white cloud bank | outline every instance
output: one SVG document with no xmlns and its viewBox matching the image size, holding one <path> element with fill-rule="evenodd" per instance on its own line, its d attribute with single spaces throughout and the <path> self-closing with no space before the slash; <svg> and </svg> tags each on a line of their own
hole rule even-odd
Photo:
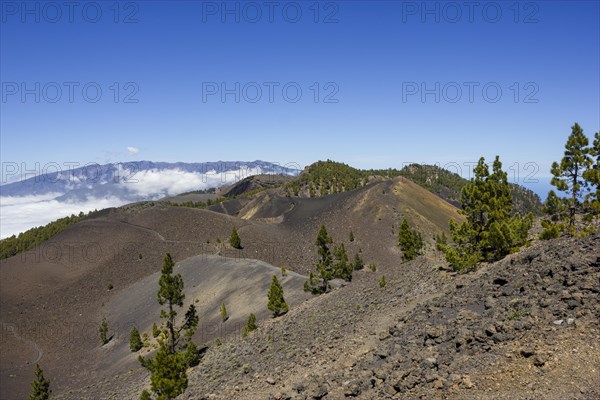
<svg viewBox="0 0 600 400">
<path fill-rule="evenodd" d="M 114 197 L 98 199 L 96 198 L 91 198 L 84 202 L 59 202 L 53 198 L 49 199 L 47 195 L 44 196 L 0 197 L 0 238 L 4 238 L 18 234 L 34 227 L 41 226 L 57 219 L 81 212 L 86 213 L 93 210 L 119 206 L 128 202 Z"/>
<path fill-rule="evenodd" d="M 120 171 L 120 177 L 127 177 L 116 185 L 123 196 L 113 194 L 106 197 L 93 196 L 94 191 L 93 185 L 84 185 L 91 190 L 92 195 L 85 201 L 68 202 L 55 200 L 64 193 L 51 193 L 43 195 L 19 196 L 20 197 L 0 196 L 0 238 L 4 238 L 18 234 L 34 227 L 44 225 L 59 218 L 94 210 L 120 206 L 132 202 L 131 195 L 148 200 L 154 200 L 167 196 L 171 196 L 191 191 L 200 190 L 228 185 L 252 175 L 260 174 L 264 171 L 260 168 L 241 168 L 235 170 L 222 172 L 210 171 L 204 173 L 183 171 L 178 169 L 131 171 L 124 169 Z M 96 185 L 103 186 L 107 182 L 97 182 Z M 67 189 L 75 189 L 77 185 L 67 186 Z"/>
<path fill-rule="evenodd" d="M 252 175 L 260 174 L 263 172 L 261 168 L 242 168 L 234 170 L 221 172 L 213 170 L 205 173 L 195 172 L 188 172 L 177 169 L 161 170 L 152 169 L 136 172 L 124 169 L 120 172 L 120 176 L 127 177 L 118 184 L 123 188 L 138 195 L 152 199 L 166 195 L 171 196 L 187 192 L 212 188 L 231 184 Z"/>
</svg>

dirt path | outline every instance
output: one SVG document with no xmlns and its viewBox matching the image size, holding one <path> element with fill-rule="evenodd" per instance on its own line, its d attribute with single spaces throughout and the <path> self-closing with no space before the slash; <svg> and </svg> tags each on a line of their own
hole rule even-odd
<svg viewBox="0 0 600 400">
<path fill-rule="evenodd" d="M 124 224 L 137 228 L 150 233 L 158 237 L 161 241 L 168 242 L 175 242 L 177 241 L 168 240 L 163 237 L 160 233 L 152 229 L 139 225 L 124 221 L 120 220 L 117 222 Z"/>
<path fill-rule="evenodd" d="M 35 360 L 30 363 L 25 364 L 16 368 L 20 368 L 29 364 L 36 364 L 41 360 L 43 356 L 43 352 L 39 346 L 34 341 L 24 338 L 16 332 L 15 328 L 13 324 L 5 323 L 0 323 L 2 325 L 2 329 L 6 329 L 6 330 L 11 332 L 14 337 L 18 340 L 24 342 L 34 348 L 37 354 Z"/>
</svg>

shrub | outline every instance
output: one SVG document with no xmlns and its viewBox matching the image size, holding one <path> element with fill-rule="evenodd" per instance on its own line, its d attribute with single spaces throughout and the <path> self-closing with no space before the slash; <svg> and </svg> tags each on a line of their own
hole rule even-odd
<svg viewBox="0 0 600 400">
<path fill-rule="evenodd" d="M 145 389 L 144 389 L 141 394 L 140 396 L 140 400 L 151 400 L 151 396 L 149 392 Z"/>
<path fill-rule="evenodd" d="M 107 336 L 108 330 L 108 325 L 107 321 L 105 317 L 104 316 L 100 324 L 99 331 L 99 337 L 103 345 L 108 343 L 109 339 Z"/>
<path fill-rule="evenodd" d="M 527 316 L 529 314 L 523 310 L 520 309 L 513 312 L 513 313 L 509 315 L 508 319 L 511 320 L 519 319 Z"/>
<path fill-rule="evenodd" d="M 156 338 L 160 335 L 161 331 L 157 326 L 156 323 L 153 323 L 152 330 L 152 335 L 155 339 Z"/>
<path fill-rule="evenodd" d="M 196 344 L 192 341 L 189 341 L 186 346 L 185 350 L 184 355 L 185 362 L 188 367 L 193 367 L 198 365 L 201 359 L 200 354 L 200 350 Z"/>
<path fill-rule="evenodd" d="M 245 326 L 244 325 L 242 336 L 245 337 L 247 336 L 249 332 L 256 330 L 258 327 L 256 323 L 256 317 L 252 312 L 249 316 L 249 317 Z"/>
<path fill-rule="evenodd" d="M 357 270 L 362 270 L 364 267 L 364 262 L 362 258 L 359 253 L 356 253 L 354 258 L 353 265 L 354 270 L 359 271 Z"/>
<path fill-rule="evenodd" d="M 131 352 L 136 352 L 140 350 L 143 346 L 143 343 L 138 330 L 136 327 L 133 327 L 130 333 L 129 342 L 129 344 Z"/>
<path fill-rule="evenodd" d="M 150 347 L 150 337 L 148 333 L 144 332 L 142 335 L 142 340 L 144 348 L 145 347 Z"/>
<path fill-rule="evenodd" d="M 223 322 L 227 321 L 229 317 L 227 312 L 226 305 L 223 303 L 220 310 L 221 316 Z"/>
<path fill-rule="evenodd" d="M 385 276 L 382 276 L 379 282 L 379 286 L 382 288 L 386 286 L 387 282 L 386 281 Z"/>
<path fill-rule="evenodd" d="M 232 230 L 229 240 L 230 246 L 236 249 L 242 249 L 241 242 L 241 240 L 235 227 Z"/>
<path fill-rule="evenodd" d="M 289 309 L 287 304 L 284 299 L 284 294 L 283 289 L 281 285 L 278 281 L 276 275 L 273 275 L 271 285 L 267 295 L 268 301 L 267 308 L 272 312 L 274 317 L 287 313 Z"/>
</svg>

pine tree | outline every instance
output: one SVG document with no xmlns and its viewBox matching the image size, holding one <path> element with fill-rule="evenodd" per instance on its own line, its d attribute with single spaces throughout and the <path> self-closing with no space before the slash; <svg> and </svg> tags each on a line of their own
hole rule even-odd
<svg viewBox="0 0 600 400">
<path fill-rule="evenodd" d="M 242 336 L 245 337 L 247 336 L 249 332 L 256 330 L 258 327 L 256 323 L 256 317 L 252 312 L 249 316 L 249 317 L 245 326 L 244 325 Z"/>
<path fill-rule="evenodd" d="M 171 353 L 175 353 L 177 337 L 175 323 L 175 319 L 178 313 L 174 310 L 174 306 L 183 307 L 183 301 L 186 297 L 183 293 L 184 283 L 180 274 L 173 275 L 174 262 L 168 252 L 164 258 L 159 281 L 159 290 L 157 296 L 159 305 L 167 305 L 167 310 L 161 310 L 161 318 L 167 319 L 166 324 L 169 333 L 168 344 Z"/>
<path fill-rule="evenodd" d="M 199 360 L 200 352 L 191 339 L 197 328 L 198 318 L 195 306 L 190 305 L 180 326 L 176 326 L 175 321 L 177 314 L 174 307 L 182 307 L 185 296 L 183 292 L 184 284 L 180 274 L 173 275 L 174 263 L 168 252 L 164 258 L 157 296 L 158 303 L 168 307 L 161 310 L 161 318 L 166 318 L 166 337 L 159 337 L 159 350 L 151 357 L 145 358 L 139 357 L 140 364 L 151 372 L 151 387 L 158 400 L 168 400 L 173 399 L 186 390 L 188 382 L 186 372 L 187 368 Z"/>
<path fill-rule="evenodd" d="M 526 243 L 528 232 L 534 217 L 530 214 L 524 217 L 517 214 L 511 217 L 512 205 L 512 197 L 506 174 L 502 169 L 502 164 L 496 155 L 491 174 L 483 156 L 479 161 L 474 171 L 475 175 L 468 184 L 463 187 L 461 194 L 462 214 L 466 216 L 466 221 L 462 223 L 450 222 L 452 244 L 438 243 L 437 247 L 443 251 L 449 264 L 456 270 L 469 270 L 481 260 L 492 262 L 497 261 Z"/>
<path fill-rule="evenodd" d="M 223 303 L 222 303 L 220 311 L 222 320 L 223 322 L 227 321 L 229 317 L 227 312 L 226 305 Z"/>
<path fill-rule="evenodd" d="M 319 274 L 318 276 L 311 272 L 308 281 L 305 282 L 303 290 L 312 292 L 313 294 L 324 293 L 329 289 L 329 281 L 334 277 L 333 262 L 329 246 L 333 241 L 328 235 L 327 231 L 324 225 L 321 225 L 315 244 L 318 248 L 319 259 L 316 265 L 316 268 Z M 319 285 L 319 280 L 321 281 Z"/>
<path fill-rule="evenodd" d="M 352 230 L 350 230 L 349 236 L 349 240 L 350 242 L 354 242 L 355 238 Z"/>
<path fill-rule="evenodd" d="M 143 343 L 141 339 L 140 334 L 137 328 L 133 327 L 130 333 L 129 342 L 129 344 L 131 352 L 136 352 L 140 350 L 143 346 Z"/>
<path fill-rule="evenodd" d="M 107 336 L 108 330 L 108 324 L 106 318 L 107 317 L 103 317 L 99 327 L 99 337 L 103 345 L 107 344 L 109 340 Z"/>
<path fill-rule="evenodd" d="M 267 295 L 268 301 L 267 308 L 272 312 L 274 317 L 287 313 L 289 309 L 284 299 L 284 294 L 283 289 L 281 285 L 278 281 L 276 275 L 273 275 L 271 285 Z"/>
<path fill-rule="evenodd" d="M 29 396 L 29 400 L 45 400 L 49 399 L 51 391 L 49 388 L 50 382 L 44 378 L 43 372 L 39 365 L 40 364 L 36 364 L 34 373 L 35 375 L 35 380 L 31 384 L 32 387 Z"/>
<path fill-rule="evenodd" d="M 148 358 L 138 357 L 142 365 L 151 372 L 150 380 L 151 382 L 151 388 L 158 400 L 170 400 L 174 399 L 185 391 L 188 385 L 188 379 L 186 373 L 188 366 L 185 352 L 179 352 L 171 353 L 168 346 L 161 345 L 153 357 Z"/>
<path fill-rule="evenodd" d="M 334 267 L 334 276 L 337 278 L 343 279 L 346 281 L 351 281 L 352 279 L 353 266 L 348 260 L 348 256 L 345 249 L 343 242 L 335 249 L 334 253 L 336 260 Z"/>
<path fill-rule="evenodd" d="M 353 268 L 355 271 L 362 270 L 364 267 L 364 262 L 362 258 L 359 253 L 355 253 L 355 255 L 353 263 Z"/>
<path fill-rule="evenodd" d="M 411 229 L 406 219 L 403 219 L 403 221 L 399 228 L 398 235 L 398 244 L 403 253 L 402 258 L 404 262 L 410 261 L 414 259 L 421 254 L 421 250 L 423 246 L 422 238 L 419 232 Z"/>
<path fill-rule="evenodd" d="M 236 249 L 242 249 L 241 242 L 241 240 L 235 227 L 232 230 L 229 240 L 230 246 Z"/>
<path fill-rule="evenodd" d="M 558 191 L 563 192 L 569 196 L 566 203 L 569 213 L 569 233 L 573 235 L 576 229 L 576 225 L 575 217 L 576 213 L 581 207 L 581 201 L 584 189 L 587 184 L 584 175 L 592 165 L 593 161 L 591 157 L 592 150 L 588 147 L 589 143 L 588 139 L 584 134 L 582 128 L 576 123 L 571 127 L 572 131 L 567 140 L 564 155 L 560 163 L 556 162 L 552 164 L 551 172 L 553 176 L 551 184 L 556 187 Z"/>
</svg>

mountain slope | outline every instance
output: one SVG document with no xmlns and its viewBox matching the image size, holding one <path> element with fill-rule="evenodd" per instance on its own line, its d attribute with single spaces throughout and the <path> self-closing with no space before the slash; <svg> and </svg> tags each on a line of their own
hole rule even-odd
<svg viewBox="0 0 600 400">
<path fill-rule="evenodd" d="M 600 394 L 600 375 L 597 368 L 600 363 L 600 237 L 596 234 L 586 239 L 561 239 L 538 243 L 529 249 L 467 275 L 458 275 L 439 270 L 434 261 L 422 258 L 400 266 L 380 266 L 376 273 L 366 270 L 356 273 L 352 283 L 325 295 L 315 297 L 293 308 L 282 318 L 261 322 L 259 329 L 244 340 L 236 336 L 227 337 L 223 346 L 210 348 L 199 366 L 190 371 L 190 386 L 181 399 L 337 399 L 351 397 L 366 399 L 401 398 L 490 399 L 522 400 L 535 398 L 554 399 L 596 399 Z M 107 398 L 106 392 L 120 399 L 135 399 L 148 383 L 146 375 L 135 372 L 116 377 L 93 387 L 58 395 L 58 399 Z M 384 274 L 388 283 L 383 288 L 377 283 Z"/>
<path fill-rule="evenodd" d="M 153 305 L 152 281 L 161 267 L 164 254 L 169 251 L 177 262 L 198 255 L 207 255 L 206 261 L 188 271 L 186 286 L 189 297 L 205 295 L 207 284 L 218 288 L 223 276 L 209 274 L 207 267 L 223 268 L 209 260 L 209 256 L 259 260 L 272 265 L 254 278 L 254 269 L 245 268 L 250 275 L 239 282 L 251 284 L 257 291 L 245 299 L 227 290 L 213 292 L 215 297 L 202 303 L 201 321 L 210 323 L 214 306 L 223 300 L 230 310 L 258 310 L 259 322 L 266 318 L 266 290 L 262 297 L 259 293 L 269 283 L 271 274 L 283 265 L 290 271 L 305 275 L 313 269 L 317 255 L 314 240 L 321 223 L 326 224 L 336 243 L 345 242 L 350 257 L 362 250 L 362 258 L 379 266 L 400 266 L 401 254 L 397 247 L 397 227 L 403 216 L 424 230 L 425 239 L 430 241 L 430 234 L 447 228 L 447 218 L 460 218 L 455 208 L 423 188 L 402 178 L 391 181 L 376 182 L 358 190 L 317 198 L 289 198 L 276 192 L 280 189 L 268 189 L 256 195 L 223 202 L 222 207 L 244 203 L 247 207 L 238 211 L 241 217 L 211 210 L 170 206 L 160 202 L 145 202 L 101 211 L 67 228 L 39 246 L 19 255 L 0 261 L 0 321 L 7 339 L 0 343 L 0 378 L 0 398 L 23 398 L 31 380 L 31 364 L 41 355 L 40 361 L 57 394 L 94 384 L 131 369 L 140 374 L 133 356 L 125 351 L 127 338 L 131 325 L 127 313 L 119 311 L 115 304 L 134 310 L 137 303 Z M 109 332 L 117 335 L 105 349 L 101 347 L 97 336 L 98 324 L 104 315 L 108 319 Z M 294 296 L 295 287 L 301 288 L 302 279 L 290 273 L 292 280 L 285 280 L 292 310 L 302 299 L 303 291 Z M 237 229 L 242 241 L 243 250 L 231 249 L 226 243 L 233 226 Z M 136 320 L 143 332 L 157 309 L 141 307 L 142 320 Z M 232 321 L 237 324 L 244 319 L 238 314 Z M 356 239 L 351 243 L 348 238 L 351 229 Z M 241 264 L 248 266 L 254 262 L 248 261 Z M 121 297 L 135 294 L 134 298 Z"/>
<path fill-rule="evenodd" d="M 314 163 L 304 169 L 299 177 L 290 182 L 286 186 L 288 196 L 315 197 L 356 189 L 365 186 L 370 182 L 391 179 L 399 176 L 403 176 L 431 191 L 455 206 L 460 207 L 461 190 L 468 180 L 452 172 L 434 165 L 414 164 L 408 165 L 401 169 L 360 170 L 342 163 L 327 160 Z M 510 183 L 513 200 L 513 211 L 524 215 L 531 212 L 539 216 L 542 207 L 540 198 L 531 190 L 516 184 Z"/>
<path fill-rule="evenodd" d="M 201 368 L 194 369 L 187 398 L 286 398 L 300 399 L 317 397 L 334 399 L 357 396 L 366 399 L 397 398 L 510 399 L 551 398 L 595 399 L 600 395 L 600 362 L 600 303 L 598 295 L 600 291 L 600 238 L 597 234 L 587 239 L 562 239 L 542 243 L 502 261 L 482 268 L 475 274 L 458 276 L 436 271 L 431 262 L 421 259 L 399 267 L 384 267 L 376 273 L 362 272 L 351 285 L 314 299 L 279 320 L 266 324 L 247 342 L 230 342 L 223 348 L 210 349 Z M 389 280 L 383 289 L 376 283 L 384 273 Z M 248 374 L 235 365 L 248 364 L 252 372 Z M 227 361 L 224 354 L 236 354 L 235 360 Z"/>
<path fill-rule="evenodd" d="M 265 242 L 277 243 L 284 240 L 287 250 L 274 258 L 275 264 L 284 263 L 294 270 L 303 273 L 309 273 L 316 257 L 316 249 L 313 243 L 320 225 L 324 224 L 336 243 L 344 242 L 349 255 L 362 251 L 365 261 L 395 265 L 400 264 L 400 253 L 397 247 L 397 230 L 403 218 L 422 233 L 429 250 L 433 249 L 433 236 L 442 232 L 448 233 L 448 220 L 453 219 L 459 221 L 463 218 L 455 207 L 418 185 L 401 177 L 390 180 L 375 182 L 357 190 L 315 198 L 287 197 L 276 191 L 268 190 L 250 198 L 235 199 L 211 206 L 210 210 L 236 216 L 244 220 L 273 224 L 269 232 L 263 231 L 262 226 L 253 224 L 241 229 L 242 242 L 246 231 L 252 237 L 261 237 Z M 355 235 L 355 241 L 349 242 L 350 230 Z"/>
</svg>

